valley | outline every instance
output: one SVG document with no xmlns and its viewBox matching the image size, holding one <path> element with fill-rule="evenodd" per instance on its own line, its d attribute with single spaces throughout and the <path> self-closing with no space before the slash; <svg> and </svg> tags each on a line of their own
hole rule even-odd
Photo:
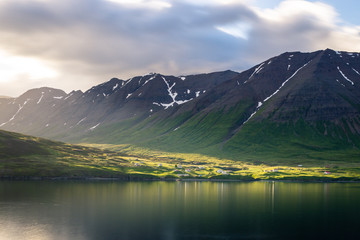
<svg viewBox="0 0 360 240">
<path fill-rule="evenodd" d="M 360 53 L 339 52 L 327 49 L 310 53 L 295 52 L 285 53 L 267 60 L 241 73 L 226 71 L 185 76 L 166 76 L 156 72 L 123 80 L 116 78 L 85 91 L 73 91 L 68 94 L 61 90 L 46 87 L 30 90 L 16 98 L 0 98 L 0 128 L 8 132 L 2 132 L 2 177 L 22 176 L 59 177 L 94 177 L 174 179 L 178 178 L 256 180 L 262 179 L 319 180 L 359 180 L 360 142 Z M 16 152 L 17 145 L 26 152 Z M 17 135 L 11 131 L 36 137 Z"/>
<path fill-rule="evenodd" d="M 356 181 L 360 179 L 360 170 L 356 161 L 329 161 L 319 162 L 307 160 L 290 163 L 273 161 L 264 162 L 260 161 L 237 161 L 198 154 L 184 153 L 175 153 L 156 151 L 144 148 L 135 147 L 131 145 L 118 145 L 96 144 L 74 145 L 37 138 L 9 132 L 0 131 L 0 144 L 1 148 L 0 163 L 0 179 L 17 180 L 93 180 L 97 179 L 120 180 L 200 180 L 224 180 L 245 181 L 268 180 L 315 181 Z"/>
</svg>

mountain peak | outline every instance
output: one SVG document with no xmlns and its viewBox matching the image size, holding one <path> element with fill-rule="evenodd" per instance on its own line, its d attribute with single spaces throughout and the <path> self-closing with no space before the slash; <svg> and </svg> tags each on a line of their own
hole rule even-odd
<svg viewBox="0 0 360 240">
<path fill-rule="evenodd" d="M 157 73 L 134 77 L 126 81 L 115 78 L 95 86 L 83 93 L 79 91 L 67 94 L 59 90 L 44 88 L 30 90 L 18 98 L 12 99 L 0 99 L 0 125 L 4 129 L 59 139 L 75 138 L 96 135 L 99 129 L 112 129 L 107 133 L 115 139 L 119 139 L 116 133 L 122 134 L 129 128 L 134 128 L 138 135 L 155 124 L 164 136 L 173 132 L 183 132 L 182 136 L 193 136 L 193 139 L 202 139 L 206 141 L 201 134 L 215 132 L 219 133 L 213 142 L 219 143 L 236 135 L 243 127 L 268 121 L 275 124 L 286 124 L 291 125 L 301 120 L 309 124 L 335 124 L 356 134 L 360 133 L 360 53 L 339 52 L 329 49 L 309 53 L 297 52 L 287 52 L 269 59 L 239 74 L 230 70 L 212 73 L 174 76 L 164 75 Z M 158 137 L 157 130 L 151 131 L 154 137 Z M 181 129 L 188 129 L 189 133 Z"/>
</svg>

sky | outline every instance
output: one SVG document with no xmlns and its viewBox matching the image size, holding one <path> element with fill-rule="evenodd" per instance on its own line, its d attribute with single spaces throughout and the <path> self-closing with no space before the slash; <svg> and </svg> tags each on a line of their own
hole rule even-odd
<svg viewBox="0 0 360 240">
<path fill-rule="evenodd" d="M 67 92 L 78 89 L 85 91 L 93 86 L 117 77 L 123 80 L 153 72 L 174 76 L 228 70 L 243 71 L 267 59 L 285 52 L 299 51 L 308 52 L 329 48 L 342 51 L 360 52 L 360 19 L 357 12 L 360 7 L 360 0 L 321 0 L 317 1 L 305 0 L 78 0 L 0 0 L 0 96 L 9 96 L 16 97 L 30 89 L 44 86 L 62 89 Z"/>
</svg>

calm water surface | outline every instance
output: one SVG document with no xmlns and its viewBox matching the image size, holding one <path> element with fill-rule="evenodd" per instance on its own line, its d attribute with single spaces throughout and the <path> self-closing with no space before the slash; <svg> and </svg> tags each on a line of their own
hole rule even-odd
<svg viewBox="0 0 360 240">
<path fill-rule="evenodd" d="M 234 182 L 221 183 L 217 182 L 0 182 L 0 239 L 80 239 L 198 239 L 360 239 L 360 184 L 354 183 L 292 183 L 270 182 L 252 182 L 248 183 Z"/>
</svg>

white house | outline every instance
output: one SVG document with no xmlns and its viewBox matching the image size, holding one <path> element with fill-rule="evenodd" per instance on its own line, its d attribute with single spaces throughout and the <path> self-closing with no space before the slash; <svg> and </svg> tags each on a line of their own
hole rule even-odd
<svg viewBox="0 0 360 240">
<path fill-rule="evenodd" d="M 230 174 L 225 171 L 221 169 L 218 169 L 217 172 L 218 173 L 225 175 L 227 175 Z"/>
</svg>

